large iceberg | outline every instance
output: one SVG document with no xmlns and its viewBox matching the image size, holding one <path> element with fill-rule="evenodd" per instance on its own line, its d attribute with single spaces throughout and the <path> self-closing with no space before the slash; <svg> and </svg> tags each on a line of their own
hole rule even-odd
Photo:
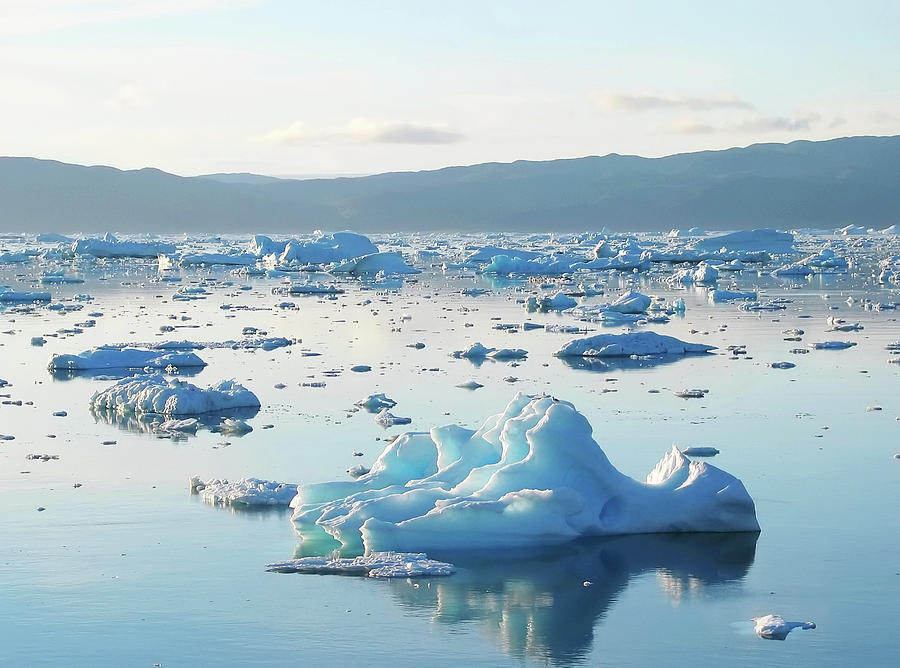
<svg viewBox="0 0 900 668">
<path fill-rule="evenodd" d="M 618 334 L 601 334 L 571 341 L 553 354 L 558 357 L 621 357 L 655 355 L 682 355 L 690 353 L 706 353 L 714 350 L 716 346 L 686 342 L 671 336 L 658 334 L 652 331 Z"/>
<path fill-rule="evenodd" d="M 232 380 L 226 380 L 205 389 L 178 379 L 167 379 L 160 374 L 133 379 L 126 378 L 104 390 L 96 392 L 91 398 L 91 409 L 96 412 L 110 411 L 122 414 L 152 413 L 164 415 L 199 415 L 207 413 L 222 413 L 239 409 L 260 408 L 260 402 L 254 393 Z"/>
<path fill-rule="evenodd" d="M 616 470 L 593 438 L 590 423 L 570 403 L 547 396 L 533 397 L 518 393 L 503 412 L 487 419 L 477 432 L 455 425 L 433 428 L 427 433 L 405 433 L 389 444 L 368 473 L 354 481 L 300 485 L 292 504 L 294 526 L 303 539 L 326 549 L 340 544 L 347 550 L 419 552 L 445 549 L 521 547 L 565 542 L 584 536 L 641 533 L 759 531 L 753 501 L 739 479 L 705 462 L 692 462 L 673 446 L 642 483 Z"/>
<path fill-rule="evenodd" d="M 148 350 L 134 348 L 98 347 L 78 354 L 55 354 L 51 358 L 47 368 L 54 370 L 80 371 L 102 369 L 133 369 L 154 368 L 163 369 L 170 366 L 178 368 L 207 366 L 205 362 L 193 352 L 170 352 L 162 349 Z"/>
<path fill-rule="evenodd" d="M 177 248 L 173 244 L 157 242 L 145 242 L 119 241 L 114 235 L 107 234 L 101 239 L 90 238 L 78 240 L 72 244 L 72 250 L 75 255 L 84 255 L 105 258 L 121 258 L 126 257 L 149 258 L 156 258 L 161 254 L 173 254 Z"/>
<path fill-rule="evenodd" d="M 781 232 L 771 229 L 755 229 L 751 230 L 743 230 L 719 236 L 706 238 L 696 242 L 693 247 L 700 250 L 713 251 L 724 249 L 728 251 L 762 251 L 774 254 L 783 254 L 792 253 L 794 238 L 791 233 Z"/>
</svg>

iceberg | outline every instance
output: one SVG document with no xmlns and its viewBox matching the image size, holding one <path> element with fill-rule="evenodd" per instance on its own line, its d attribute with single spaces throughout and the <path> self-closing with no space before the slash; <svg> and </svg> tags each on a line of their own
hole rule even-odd
<svg viewBox="0 0 900 668">
<path fill-rule="evenodd" d="M 707 463 L 691 461 L 673 446 L 642 483 L 616 470 L 593 438 L 591 426 L 571 403 L 548 396 L 533 397 L 519 393 L 501 413 L 487 419 L 476 432 L 457 425 L 432 428 L 428 433 L 404 433 L 385 448 L 368 473 L 354 481 L 299 485 L 296 497 L 291 501 L 293 525 L 303 540 L 372 553 L 384 551 L 418 552 L 439 550 L 519 547 L 568 542 L 583 536 L 670 532 L 730 532 L 759 530 L 753 501 L 739 479 Z"/>
<path fill-rule="evenodd" d="M 49 292 L 26 292 L 14 291 L 6 286 L 0 286 L 0 302 L 43 302 L 50 301 L 52 297 Z"/>
<path fill-rule="evenodd" d="M 406 263 L 401 253 L 397 252 L 380 252 L 359 257 L 341 262 L 330 269 L 330 273 L 345 273 L 360 276 L 373 276 L 380 273 L 386 275 L 418 274 L 419 270 Z"/>
<path fill-rule="evenodd" d="M 102 239 L 89 238 L 76 241 L 72 244 L 72 252 L 76 255 L 84 255 L 102 258 L 124 258 L 128 257 L 141 258 L 157 258 L 161 254 L 169 255 L 175 253 L 176 249 L 174 244 L 155 242 L 142 242 L 120 241 L 110 234 L 106 234 Z"/>
<path fill-rule="evenodd" d="M 786 232 L 781 232 L 766 228 L 762 229 L 744 230 L 718 236 L 706 238 L 696 242 L 693 248 L 709 251 L 717 251 L 721 249 L 734 252 L 757 251 L 767 252 L 773 254 L 787 254 L 793 252 L 794 235 Z"/>
<path fill-rule="evenodd" d="M 205 389 L 176 378 L 168 380 L 160 374 L 134 378 L 126 378 L 106 389 L 93 393 L 90 402 L 92 410 L 98 412 L 107 411 L 122 414 L 152 413 L 169 416 L 182 415 L 199 415 L 207 413 L 223 413 L 237 409 L 260 407 L 260 402 L 254 393 L 232 380 L 224 380 Z"/>
<path fill-rule="evenodd" d="M 51 357 L 48 368 L 52 370 L 80 371 L 102 369 L 133 369 L 154 368 L 163 369 L 170 366 L 178 368 L 185 367 L 203 367 L 207 364 L 193 352 L 169 352 L 165 350 L 147 350 L 134 348 L 98 347 L 76 355 L 68 354 L 56 354 Z"/>
<path fill-rule="evenodd" d="M 658 334 L 652 331 L 618 334 L 601 334 L 571 341 L 553 354 L 557 357 L 620 357 L 654 355 L 682 355 L 692 353 L 705 353 L 715 350 L 715 346 L 685 342 L 671 336 Z"/>
<path fill-rule="evenodd" d="M 235 506 L 287 506 L 296 493 L 297 485 L 252 478 L 245 478 L 235 481 L 213 479 L 203 482 L 199 476 L 192 476 L 189 482 L 191 494 L 199 494 L 202 500 L 213 505 L 217 504 Z"/>
</svg>

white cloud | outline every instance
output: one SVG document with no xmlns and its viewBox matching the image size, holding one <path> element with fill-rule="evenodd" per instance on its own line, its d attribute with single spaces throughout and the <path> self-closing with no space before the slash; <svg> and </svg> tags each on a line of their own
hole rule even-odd
<svg viewBox="0 0 900 668">
<path fill-rule="evenodd" d="M 596 91 L 591 94 L 591 98 L 596 105 L 602 109 L 609 111 L 636 112 L 679 109 L 693 111 L 705 111 L 727 109 L 742 109 L 747 110 L 754 109 L 754 105 L 733 95 L 719 96 L 668 96 L 648 93 L 630 94 L 612 91 Z"/>
<path fill-rule="evenodd" d="M 723 123 L 715 124 L 692 118 L 677 121 L 664 128 L 665 133 L 677 135 L 692 135 L 729 133 L 748 134 L 760 134 L 776 132 L 805 132 L 810 130 L 821 120 L 821 116 L 815 112 L 804 112 L 793 117 L 777 116 L 765 116 L 761 115 Z"/>
<path fill-rule="evenodd" d="M 438 124 L 427 124 L 408 122 L 393 122 L 362 118 L 356 118 L 343 125 L 320 128 L 315 128 L 298 121 L 287 126 L 270 131 L 261 137 L 263 142 L 276 145 L 324 144 L 332 143 L 363 143 L 429 145 L 448 144 L 459 142 L 465 138 L 463 134 Z"/>
<path fill-rule="evenodd" d="M 249 0 L 0 0 L 0 36 L 42 33 L 85 25 L 123 21 L 199 11 L 226 9 L 247 4 Z"/>
</svg>

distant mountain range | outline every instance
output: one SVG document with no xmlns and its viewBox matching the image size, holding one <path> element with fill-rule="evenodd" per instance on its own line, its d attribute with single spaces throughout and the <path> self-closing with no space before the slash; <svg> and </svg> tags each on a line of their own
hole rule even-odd
<svg viewBox="0 0 900 668">
<path fill-rule="evenodd" d="M 89 167 L 33 158 L 0 157 L 0 231 L 103 232 L 267 232 L 297 233 L 317 229 L 366 231 L 572 231 L 608 229 L 616 231 L 661 231 L 676 227 L 735 229 L 760 226 L 834 228 L 853 223 L 881 228 L 900 221 L 900 136 L 885 137 L 851 137 L 818 142 L 801 141 L 647 158 L 614 154 L 573 159 L 482 164 L 429 171 L 388 173 L 365 177 L 298 180 L 247 174 L 216 174 L 186 178 L 150 168 L 127 171 L 101 166 Z"/>
</svg>

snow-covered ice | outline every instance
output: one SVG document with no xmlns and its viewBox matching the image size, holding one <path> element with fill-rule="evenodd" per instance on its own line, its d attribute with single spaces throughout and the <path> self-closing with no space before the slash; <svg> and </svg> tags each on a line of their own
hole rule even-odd
<svg viewBox="0 0 900 668">
<path fill-rule="evenodd" d="M 126 378 L 104 390 L 96 392 L 91 398 L 91 408 L 98 411 L 104 410 L 122 413 L 153 413 L 165 415 L 197 415 L 207 413 L 222 413 L 241 408 L 260 408 L 260 402 L 254 393 L 232 380 L 224 380 L 215 385 L 203 388 L 175 378 L 167 379 L 160 374 L 135 378 Z"/>
</svg>

